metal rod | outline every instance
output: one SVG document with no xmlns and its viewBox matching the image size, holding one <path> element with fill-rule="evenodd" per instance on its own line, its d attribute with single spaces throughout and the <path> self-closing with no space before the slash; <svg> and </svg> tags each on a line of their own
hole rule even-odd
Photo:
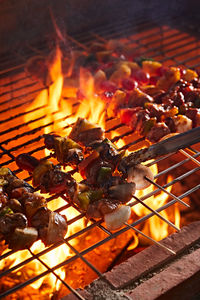
<svg viewBox="0 0 200 300">
<path fill-rule="evenodd" d="M 139 198 L 134 195 L 133 194 L 133 198 L 137 199 L 135 200 L 137 201 L 146 208 L 152 212 L 158 217 L 168 224 L 169 226 L 173 227 L 176 231 L 180 231 L 181 230 L 177 227 L 170 221 L 165 218 L 161 215 L 155 210 L 149 206 L 144 202 L 139 199 Z"/>
<path fill-rule="evenodd" d="M 195 158 L 188 153 L 184 150 L 183 151 L 182 149 L 178 151 L 180 152 L 189 158 L 199 166 L 200 166 L 200 162 Z"/>
<path fill-rule="evenodd" d="M 78 252 L 67 240 L 63 239 L 63 242 L 67 244 L 70 249 L 83 261 L 84 261 L 84 263 L 88 265 L 99 277 L 102 277 L 102 273 L 97 270 L 93 265 Z"/>
<path fill-rule="evenodd" d="M 164 188 L 160 185 L 154 181 L 153 181 L 147 177 L 145 175 L 145 179 L 156 186 L 164 192 L 173 198 L 177 200 L 176 201 L 182 204 L 187 207 L 191 207 L 186 203 L 170 192 L 169 192 Z"/>
<path fill-rule="evenodd" d="M 143 236 L 144 237 L 148 239 L 159 246 L 160 247 L 166 250 L 171 253 L 171 254 L 176 255 L 176 252 L 175 252 L 171 249 L 165 246 L 161 243 L 155 240 L 149 236 L 148 236 L 141 231 L 130 224 L 129 225 L 126 221 L 124 224 L 132 229 Z"/>
<path fill-rule="evenodd" d="M 74 289 L 69 285 L 61 278 L 60 277 L 60 276 L 56 274 L 54 270 L 53 270 L 43 261 L 38 257 L 35 257 L 35 255 L 28 247 L 27 249 L 34 258 L 36 259 L 42 264 L 59 280 L 73 293 L 78 297 L 78 299 L 84 300 L 84 298 Z"/>
</svg>

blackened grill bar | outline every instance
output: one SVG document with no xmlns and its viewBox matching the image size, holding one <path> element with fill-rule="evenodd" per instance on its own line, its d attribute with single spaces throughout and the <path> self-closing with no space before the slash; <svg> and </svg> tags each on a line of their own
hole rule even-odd
<svg viewBox="0 0 200 300">
<path fill-rule="evenodd" d="M 173 28 L 180 19 L 175 17 L 170 23 L 170 27 L 162 27 L 152 24 L 147 21 L 142 21 L 133 26 L 122 21 L 120 26 L 114 30 L 110 26 L 97 29 L 85 35 L 79 35 L 78 38 L 74 37 L 69 38 L 76 47 L 83 50 L 88 49 L 89 44 L 95 40 L 105 41 L 109 38 L 122 37 L 120 36 L 135 33 L 138 29 L 139 37 L 131 37 L 127 44 L 136 43 L 138 51 L 146 47 L 148 48 L 140 53 L 147 55 L 153 51 L 155 54 L 151 57 L 163 56 L 159 61 L 169 60 L 173 60 L 174 64 L 180 64 L 176 57 L 189 53 L 190 50 L 183 50 L 191 43 L 187 41 L 180 46 L 175 46 L 177 41 L 180 42 L 185 38 L 175 39 L 172 43 L 167 39 L 178 37 L 185 32 L 173 33 Z M 74 255 L 63 262 L 58 264 L 51 268 L 47 265 L 45 266 L 47 270 L 1 293 L 0 297 L 4 297 L 10 295 L 50 273 L 55 275 L 55 271 L 61 267 L 67 265 L 79 258 L 93 270 L 98 277 L 104 277 L 102 273 L 83 256 L 90 253 L 102 245 L 129 230 L 129 225 L 113 233 L 109 232 L 101 223 L 101 221 L 93 221 L 93 223 L 68 237 L 62 241 L 70 248 Z M 50 125 L 50 123 L 28 131 L 23 131 L 23 127 L 29 123 L 22 123 L 17 126 L 10 127 L 8 129 L 0 131 L 0 136 L 4 136 L 4 140 L 0 143 L 1 157 L 5 155 L 9 157 L 0 166 L 8 166 L 14 162 L 16 149 L 22 151 L 24 146 L 31 146 L 42 138 L 40 134 L 40 130 Z M 42 89 L 37 87 L 37 82 L 27 85 L 16 87 L 15 91 L 21 92 L 22 94 L 1 102 L 0 106 L 6 105 L 8 102 L 11 107 L 10 117 L 0 122 L 0 124 L 7 124 L 11 121 L 31 112 L 27 111 L 13 115 L 12 109 L 19 108 L 33 100 L 27 100 L 22 103 L 15 105 L 15 100 L 38 92 Z M 106 233 L 107 237 L 90 246 L 86 249 L 79 252 L 70 244 L 70 241 L 81 236 L 82 234 L 86 233 L 90 234 L 90 232 L 95 226 Z M 0 273 L 0 279 L 21 267 L 26 266 L 29 262 L 37 260 L 44 264 L 41 258 L 44 254 L 58 247 L 61 243 L 60 242 L 43 250 L 36 254 L 30 251 L 31 257 L 13 267 L 7 269 Z M 199 171 L 200 167 L 196 167 L 166 183 L 161 187 L 165 189 Z M 172 165 L 157 174 L 154 178 L 158 178 L 191 161 L 190 158 L 184 158 L 179 162 Z M 20 143 L 16 146 L 9 147 L 9 143 L 19 139 L 25 136 L 31 136 L 33 133 L 39 136 L 30 139 L 24 143 Z M 200 189 L 200 184 L 196 185 L 177 197 L 183 199 Z M 151 212 L 145 216 L 140 218 L 130 225 L 134 227 L 146 221 L 156 214 Z M 80 299 L 85 299 L 60 277 L 56 275 L 59 280 L 75 295 Z M 156 210 L 159 213 L 178 202 L 173 198 L 166 204 Z M 143 139 L 139 138 L 126 144 L 122 149 L 128 149 L 132 146 L 136 147 Z M 147 194 L 139 199 L 142 201 L 162 191 L 156 185 L 154 191 Z M 131 135 L 132 131 L 128 130 L 126 132 L 112 139 L 112 141 L 117 141 L 120 139 Z M 157 159 L 149 164 L 161 163 L 163 161 L 173 157 L 173 153 L 167 156 Z M 84 214 L 80 212 L 78 216 L 68 220 L 68 225 L 74 223 L 78 220 L 83 218 Z M 33 154 L 44 149 L 44 145 L 36 147 L 27 152 Z M 6 135 L 19 129 L 20 128 L 20 133 L 12 138 L 6 139 Z M 111 132 L 120 127 L 124 127 L 124 125 L 118 124 L 108 128 L 107 133 Z M 14 252 L 10 251 L 0 256 L 0 260 L 7 258 Z M 61 212 L 72 205 L 67 203 L 67 204 L 55 210 Z M 13 85 L 18 84 L 27 77 L 22 77 L 21 79 L 11 81 Z M 193 152 L 193 158 L 198 158 L 200 154 L 194 147 Z M 199 58 L 199 55 L 183 60 L 182 63 Z M 10 94 L 9 90 L 0 94 L 0 99 Z M 178 54 L 168 55 L 171 51 L 174 51 L 183 48 Z M 56 199 L 57 195 L 47 198 L 48 202 Z M 137 199 L 131 202 L 129 206 L 133 206 L 138 203 Z M 152 45 L 158 42 L 162 44 L 156 48 Z M 9 71 L 10 75 L 18 70 L 15 68 Z M 167 50 L 163 52 L 163 46 L 170 46 Z M 192 44 L 199 42 L 196 36 Z M 31 91 L 25 91 L 30 87 L 36 87 Z M 0 88 L 9 88 L 9 83 L 5 85 Z M 0 114 L 4 113 L 7 109 L 1 109 Z M 1 75 L 8 75 L 6 69 Z M 182 27 L 187 30 L 187 23 Z M 108 118 L 107 124 L 113 121 Z M 61 120 L 65 120 L 71 116 L 67 116 Z M 20 170 L 17 169 L 14 171 L 19 174 Z M 9 62 L 5 61 L 1 65 L 7 64 Z M 65 195 L 59 195 L 65 200 Z M 39 119 L 29 121 L 33 123 Z M 199 49 L 195 46 L 190 49 Z M 157 32 L 151 33 L 151 29 Z M 161 20 L 158 18 L 156 24 Z M 149 39 L 149 42 L 142 42 Z M 151 40 L 154 36 L 156 40 Z M 200 66 L 200 61 L 196 66 Z M 149 45 L 153 47 L 148 49 Z M 59 118 L 56 122 L 60 122 Z M 40 107 L 35 110 L 42 108 Z"/>
</svg>

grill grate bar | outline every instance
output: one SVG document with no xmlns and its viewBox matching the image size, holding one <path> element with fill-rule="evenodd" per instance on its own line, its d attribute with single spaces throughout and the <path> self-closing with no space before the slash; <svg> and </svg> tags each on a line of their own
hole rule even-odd
<svg viewBox="0 0 200 300">
<path fill-rule="evenodd" d="M 198 167 L 185 173 L 184 174 L 177 177 L 173 180 L 169 182 L 164 185 L 163 184 L 163 188 L 167 188 L 167 187 L 171 186 L 177 182 L 183 180 L 181 179 L 185 179 L 188 176 L 193 175 L 191 174 L 195 173 L 200 170 L 200 167 Z M 151 192 L 140 198 L 141 201 L 145 200 L 161 191 L 159 188 Z"/>
<path fill-rule="evenodd" d="M 34 82 L 29 84 L 23 86 L 23 87 L 16 88 L 11 90 L 12 91 L 9 90 L 0 94 L 0 97 L 7 95 L 9 95 L 11 91 L 13 93 L 23 89 L 26 88 L 24 89 L 35 86 L 37 83 L 38 82 Z"/>
<path fill-rule="evenodd" d="M 170 196 L 175 199 L 176 199 L 176 201 L 187 207 L 190 207 L 188 204 L 181 200 L 181 199 L 170 192 L 168 191 L 160 185 L 157 183 L 153 181 L 149 178 L 145 176 L 145 179 L 150 182 L 150 183 L 154 185 L 158 188 L 164 192 L 169 196 Z"/>
<path fill-rule="evenodd" d="M 149 236 L 145 234 L 144 233 L 133 226 L 131 224 L 125 223 L 125 225 L 126 225 L 132 229 L 136 232 L 152 242 L 165 250 L 166 250 L 171 253 L 171 254 L 176 255 L 176 253 L 174 251 L 160 243 Z"/>
<path fill-rule="evenodd" d="M 9 290 L 4 293 L 0 294 L 0 298 L 8 295 L 14 292 L 19 289 L 24 287 L 32 283 L 50 273 L 53 271 L 62 267 L 68 263 L 73 261 L 77 258 L 76 254 L 75 256 L 71 257 L 67 260 L 57 265 L 51 269 L 51 271 L 48 270 L 28 280 L 23 283 L 16 286 Z M 127 225 L 125 227 L 102 240 L 96 244 L 78 253 L 82 256 L 90 252 L 99 246 L 103 245 L 105 243 L 111 239 L 115 238 L 116 237 L 126 231 L 130 229 Z M 131 226 L 135 226 L 139 225 L 142 221 L 145 221 L 151 217 L 154 216 L 154 213 L 151 213 L 132 223 Z M 157 212 L 159 212 L 163 210 L 176 203 L 176 200 L 172 200 L 157 210 Z M 188 191 L 179 197 L 181 199 L 187 196 L 191 193 L 200 188 L 200 183 L 198 186 Z M 38 254 L 34 255 L 38 257 Z M 39 253 L 40 257 L 41 253 Z"/>
<path fill-rule="evenodd" d="M 34 94 L 43 90 L 43 88 L 39 88 L 37 89 L 33 90 L 35 91 L 30 91 L 26 93 L 19 96 L 12 97 L 9 99 L 2 102 L 0 102 L 0 106 L 6 104 L 11 104 L 11 102 L 13 102 L 15 100 L 23 98 L 32 94 Z M 6 111 L 1 110 L 0 113 L 4 112 Z M 12 106 L 12 109 L 16 107 L 14 106 Z M 28 101 L 32 100 L 31 101 L 34 99 L 31 99 L 29 100 Z M 24 103 L 26 103 L 25 101 Z"/>
<path fill-rule="evenodd" d="M 6 130 L 0 132 L 0 135 L 3 135 L 19 129 L 27 125 L 31 124 L 31 123 L 39 120 L 45 117 L 46 116 L 42 116 L 36 119 L 28 121 L 30 122 L 23 123 L 19 125 L 12 127 Z M 34 112 L 39 110 L 45 108 L 45 106 L 42 106 L 31 110 L 30 111 L 21 113 L 17 115 L 17 117 L 18 117 L 25 116 L 26 114 Z M 14 118 L 15 120 L 16 116 L 13 116 L 13 120 Z M 26 134 L 29 134 L 29 132 L 27 133 L 26 131 Z M 8 144 L 8 140 L 6 140 L 7 142 Z M 2 141 L 1 144 L 3 143 Z"/>
<path fill-rule="evenodd" d="M 143 201 L 163 190 L 166 194 L 166 188 L 182 180 L 200 170 L 200 167 L 196 167 L 172 180 L 168 183 L 162 186 L 152 182 L 156 188 L 153 192 L 147 194 L 139 199 L 134 196 L 134 200 L 128 205 L 133 206 L 139 202 L 151 211 L 149 214 L 136 220 L 130 225 L 128 224 L 123 228 L 114 233 L 109 232 L 103 225 L 101 220 L 99 221 L 91 220 L 91 224 L 68 237 L 64 241 L 51 246 L 43 250 L 36 254 L 30 251 L 31 257 L 11 268 L 0 273 L 0 278 L 7 275 L 21 267 L 25 266 L 29 262 L 37 260 L 45 266 L 47 270 L 19 284 L 0 295 L 0 297 L 9 295 L 48 274 L 52 273 L 74 294 L 80 299 L 84 299 L 76 291 L 54 272 L 61 267 L 65 266 L 79 258 L 92 270 L 100 277 L 103 276 L 99 270 L 83 256 L 91 252 L 95 249 L 125 232 L 142 223 L 156 215 L 163 219 L 159 212 L 177 203 L 177 199 L 184 203 L 182 199 L 196 191 L 200 188 L 199 184 L 189 190 L 177 198 L 172 193 L 168 193 L 172 197 L 171 201 L 155 210 L 148 206 Z M 175 46 L 175 43 L 184 41 L 184 38 L 179 32 L 173 33 L 172 28 L 163 26 L 159 27 L 155 24 L 147 21 L 141 21 L 135 27 L 132 23 L 124 24 L 120 29 L 118 33 L 116 28 L 109 27 L 104 30 L 98 29 L 90 33 L 91 37 L 87 34 L 81 35 L 77 38 L 69 37 L 72 43 L 78 48 L 87 51 L 91 41 L 94 39 L 105 41 L 106 39 L 102 36 L 111 37 L 116 37 L 130 33 L 138 29 L 138 34 L 135 39 L 131 36 L 130 41 L 124 43 L 128 45 L 132 43 L 137 43 L 135 50 L 142 50 L 141 53 L 150 53 L 155 51 L 154 57 L 165 52 L 165 57 L 160 61 L 166 61 L 172 59 L 178 64 L 177 57 L 198 49 L 195 45 L 189 51 L 184 48 L 190 45 L 189 39 L 191 36 L 185 38 L 187 40 L 181 45 Z M 13 162 L 15 158 L 14 152 L 26 146 L 31 146 L 42 138 L 43 134 L 33 139 L 33 137 L 28 141 L 16 146 L 6 149 L 2 146 L 12 141 L 37 133 L 42 129 L 65 120 L 67 117 L 50 122 L 44 125 L 18 134 L 14 137 L 1 142 L 0 148 L 3 152 L 2 155 L 7 154 L 11 159 L 2 163 L 5 165 Z M 96 227 L 105 232 L 107 236 L 93 245 L 82 251 L 77 250 L 68 242 L 86 233 L 90 233 L 90 230 Z M 75 255 L 71 257 L 51 268 L 42 261 L 41 256 L 60 246 L 62 244 L 67 244 Z M 66 204 L 54 211 L 60 212 L 72 206 L 80 213 L 68 221 L 69 226 L 84 217 L 77 206 L 69 203 L 67 198 L 63 195 L 53 195 L 46 200 L 49 202 L 60 196 L 66 201 Z M 41 91 L 41 88 L 16 97 L 3 101 L 0 105 L 13 104 L 13 108 L 17 109 L 29 103 L 34 99 L 15 105 L 15 101 L 34 93 Z M 191 156 L 193 157 L 186 158 L 170 167 L 158 173 L 154 178 L 158 178 L 194 159 L 200 155 L 200 151 Z M 39 120 L 43 120 L 44 115 L 28 122 L 1 131 L 0 136 L 13 132 Z M 134 130 L 129 130 L 124 133 L 113 138 L 112 141 L 115 142 L 132 134 Z M 23 116 L 31 112 L 23 112 L 17 115 L 8 117 L 4 120 L 0 121 L 1 124 L 14 120 L 15 117 Z M 12 90 L 11 92 L 20 91 L 27 87 L 37 87 L 37 81 Z M 143 141 L 143 137 L 138 139 L 122 147 L 121 150 L 126 149 Z M 149 166 L 173 156 L 175 154 L 170 154 L 147 164 Z M 121 129 L 124 125 L 120 124 L 108 129 L 106 133 L 112 132 L 114 130 Z M 36 152 L 44 149 L 44 145 L 30 150 L 28 153 L 32 154 Z M 181 62 L 185 64 L 199 57 L 199 54 L 194 57 L 187 58 Z M 0 256 L 1 260 L 9 257 L 14 251 L 10 251 Z M 144 49 L 156 43 L 162 43 L 161 46 Z M 176 226 L 164 218 L 164 221 L 177 230 Z M 171 55 L 169 53 L 181 49 L 181 52 Z M 10 91 L 1 93 L 0 97 L 6 96 Z M 15 84 L 24 79 L 20 79 L 11 81 Z M 148 30 L 145 34 L 140 35 L 140 32 Z M 171 25 L 178 21 L 175 17 Z M 9 87 L 9 83 L 1 86 L 3 87 Z M 4 108 L 0 113 L 8 112 Z M 20 173 L 19 168 L 14 173 Z M 155 23 L 163 17 L 160 16 Z M 66 125 L 65 129 L 72 125 Z M 120 22 L 123 25 L 124 19 Z M 30 180 L 29 176 L 26 180 Z"/>
<path fill-rule="evenodd" d="M 37 260 L 47 268 L 47 270 L 48 270 L 59 280 L 69 289 L 69 291 L 73 292 L 78 298 L 79 299 L 85 300 L 84 299 L 76 290 L 75 290 L 69 285 L 61 278 L 59 278 L 61 277 L 54 272 L 56 271 L 52 271 L 50 267 L 43 261 L 40 258 L 36 257 Z M 33 257 L 35 258 L 35 254 L 29 249 L 28 250 Z"/>
<path fill-rule="evenodd" d="M 178 228 L 171 222 L 158 213 L 157 211 L 153 209 L 148 205 L 144 202 L 139 199 L 139 198 L 134 195 L 133 194 L 133 198 L 137 200 L 136 201 L 142 205 L 153 213 L 165 222 L 170 226 L 174 228 L 177 231 L 181 230 Z"/>
<path fill-rule="evenodd" d="M 185 40 L 186 38 L 185 34 L 184 36 L 180 38 L 180 34 L 179 32 L 177 33 L 166 36 L 168 37 L 163 41 L 163 37 L 159 38 L 156 40 L 150 41 L 152 42 L 142 44 L 142 47 L 148 47 L 149 46 L 159 42 L 163 44 L 159 46 L 164 46 L 164 47 L 172 45 L 175 43 L 177 43 Z M 156 46 L 156 47 L 148 49 L 143 52 L 142 51 L 142 55 L 144 55 L 149 52 L 153 52 L 158 50 L 158 46 Z M 166 42 L 163 42 L 168 40 L 169 39 L 174 38 L 176 37 L 178 38 L 174 41 Z M 140 49 L 141 47 L 140 45 L 140 47 L 136 47 L 135 50 Z M 164 30 L 163 29 L 162 34 L 166 32 L 168 32 Z M 170 31 L 170 29 L 167 30 Z"/>
<path fill-rule="evenodd" d="M 190 158 L 187 158 L 181 161 L 182 162 L 177 163 L 170 167 L 166 169 L 161 172 L 158 173 L 155 177 L 155 178 L 159 178 L 158 177 L 171 171 L 190 161 Z M 193 158 L 195 158 L 199 156 L 200 154 L 200 152 L 197 152 L 194 156 L 193 154 Z"/>
<path fill-rule="evenodd" d="M 100 272 L 86 259 L 67 241 L 65 239 L 64 241 L 68 246 L 81 260 L 85 262 L 85 264 L 86 264 L 100 277 L 102 277 L 103 276 L 101 272 Z"/>
</svg>

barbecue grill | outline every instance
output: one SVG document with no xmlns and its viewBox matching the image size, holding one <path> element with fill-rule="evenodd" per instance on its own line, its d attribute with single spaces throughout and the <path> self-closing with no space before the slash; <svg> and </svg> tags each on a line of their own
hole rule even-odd
<svg viewBox="0 0 200 300">
<path fill-rule="evenodd" d="M 163 191 L 170 197 L 167 203 L 155 210 L 146 204 L 150 213 L 136 220 L 113 233 L 108 231 L 101 221 L 93 221 L 60 242 L 36 253 L 29 249 L 29 257 L 12 267 L 4 267 L 0 272 L 1 281 L 6 276 L 11 276 L 16 271 L 32 262 L 37 261 L 45 267 L 45 271 L 40 272 L 27 279 L 23 277 L 21 281 L 0 291 L 1 298 L 14 294 L 48 274 L 52 274 L 71 292 L 79 299 L 84 299 L 76 289 L 78 286 L 63 278 L 56 273 L 57 270 L 79 260 L 95 274 L 94 278 L 99 277 L 103 278 L 104 274 L 99 270 L 98 265 L 88 259 L 93 252 L 103 245 L 129 231 L 133 231 L 142 234 L 137 225 L 144 224 L 149 219 L 156 215 L 163 220 L 174 230 L 176 226 L 165 219 L 160 213 L 179 202 L 184 201 L 184 197 L 191 197 L 195 193 L 199 192 L 200 184 L 188 185 L 188 189 L 182 193 L 169 192 L 168 187 L 172 186 L 179 182 L 183 182 L 186 187 L 192 175 L 197 177 L 200 169 L 200 164 L 198 160 L 200 153 L 198 145 L 194 145 L 188 149 L 159 158 L 147 164 L 149 166 L 155 165 L 164 166 L 155 177 L 158 181 L 154 182 L 154 190 L 140 197 L 134 197 L 130 204 L 132 207 Z M 1 72 L 0 77 L 0 134 L 1 138 L 0 147 L 0 166 L 6 166 L 10 168 L 20 177 L 29 181 L 27 174 L 16 168 L 15 157 L 22 152 L 44 157 L 44 149 L 43 140 L 44 128 L 51 128 L 55 121 L 57 126 L 66 122 L 66 129 L 68 125 L 68 119 L 72 115 L 44 122 L 46 116 L 42 114 L 24 123 L 24 116 L 37 112 L 42 112 L 43 105 L 28 111 L 29 105 L 38 94 L 44 88 L 41 83 L 30 78 L 24 71 L 24 65 L 28 58 L 39 53 L 45 55 L 49 52 L 48 42 L 45 41 L 41 44 L 28 42 L 20 51 L 11 51 L 2 57 L 0 63 Z M 119 22 L 99 24 L 91 27 L 87 32 L 74 32 L 65 34 L 69 47 L 87 52 L 89 45 L 95 41 L 105 42 L 111 39 L 117 39 L 127 45 L 131 45 L 141 56 L 150 57 L 167 65 L 182 65 L 200 71 L 199 29 L 197 17 L 189 18 L 182 15 L 177 16 L 175 9 L 172 16 L 167 15 L 165 10 L 155 18 L 154 14 L 146 12 L 133 19 L 130 15 L 122 16 Z M 118 119 L 106 119 L 106 134 L 109 138 L 115 130 L 119 134 L 112 138 L 113 143 L 122 139 L 127 142 L 123 148 L 132 151 L 138 149 L 142 146 L 147 145 L 143 138 L 137 136 L 127 127 L 119 123 Z M 73 255 L 51 268 L 43 259 L 43 255 L 57 248 L 65 243 Z M 89 235 L 96 228 L 103 233 L 98 240 L 91 240 L 88 247 L 79 251 L 71 242 L 75 239 L 80 239 L 84 235 Z M 59 196 L 67 203 L 54 209 L 60 213 L 73 205 L 66 201 L 65 195 L 55 195 L 47 198 L 48 202 L 52 202 Z M 78 212 L 76 217 L 67 220 L 69 226 L 84 218 L 84 214 L 78 211 L 78 207 L 73 206 Z M 186 171 L 166 182 L 167 174 L 176 174 L 176 169 L 185 170 L 184 165 L 189 166 Z M 14 253 L 10 250 L 0 256 L 0 261 L 6 261 Z M 72 114 L 74 114 L 79 104 L 74 102 Z M 169 248 L 162 251 L 170 251 Z M 152 238 L 147 236 L 152 242 Z M 32 124 L 31 130 L 29 124 Z"/>
</svg>

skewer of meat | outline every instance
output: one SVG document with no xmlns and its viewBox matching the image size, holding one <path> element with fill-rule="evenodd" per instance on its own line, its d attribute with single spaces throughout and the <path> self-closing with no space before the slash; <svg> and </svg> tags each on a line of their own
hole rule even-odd
<svg viewBox="0 0 200 300">
<path fill-rule="evenodd" d="M 25 181 L 18 178 L 7 168 L 0 168 L 0 238 L 5 240 L 9 247 L 14 250 L 20 250 L 31 246 L 37 239 L 41 239 L 46 246 L 61 240 L 67 232 L 67 225 L 65 217 L 48 209 L 45 198 L 38 194 L 34 193 L 34 189 L 27 183 Z"/>
<path fill-rule="evenodd" d="M 57 182 L 51 181 L 51 188 L 44 186 L 44 182 L 46 183 L 46 177 L 48 177 L 49 170 L 46 170 L 47 176 L 44 172 L 42 177 L 40 172 L 34 172 L 34 166 L 35 158 L 26 154 L 21 154 L 16 160 L 19 167 L 33 172 L 33 182 L 38 184 L 41 189 L 50 192 L 58 191 L 66 194 L 70 201 L 76 203 L 81 211 L 86 213 L 87 218 L 105 218 L 105 215 L 110 214 L 115 210 L 120 208 L 119 212 L 124 217 L 124 214 L 129 219 L 130 213 L 130 208 L 121 208 L 126 202 L 130 201 L 135 191 L 135 184 L 127 182 L 119 176 L 112 176 L 112 170 L 108 167 L 103 166 L 96 161 L 89 165 L 88 164 L 89 158 L 85 163 L 81 165 L 82 174 L 88 174 L 82 182 L 78 183 L 70 177 L 70 182 L 66 184 L 66 181 L 62 182 L 62 186 L 58 190 Z M 116 221 L 112 228 L 113 229 L 121 227 L 124 221 L 124 219 L 122 221 L 118 219 L 118 224 Z M 43 209 L 36 213 L 33 219 L 35 227 L 36 226 L 35 219 L 38 215 L 38 221 L 41 221 L 40 212 Z M 67 173 L 60 171 L 61 179 L 69 178 Z M 43 161 L 38 161 L 37 168 L 43 168 Z M 54 177 L 53 172 L 55 171 L 54 167 L 51 171 L 51 176 Z M 95 180 L 91 180 L 92 176 L 94 178 L 95 175 Z M 109 224 L 109 220 L 107 217 L 107 224 Z M 36 177 L 38 173 L 40 177 Z M 32 161 L 34 165 L 31 165 Z M 44 181 L 43 177 L 44 175 L 45 181 Z M 54 182 L 57 184 L 54 186 Z M 126 214 L 123 213 L 126 211 Z"/>
<path fill-rule="evenodd" d="M 38 187 L 43 193 L 49 193 L 51 194 L 65 192 L 72 192 L 76 185 L 74 178 L 68 173 L 61 171 L 60 167 L 55 165 L 49 160 L 39 160 L 34 157 L 27 154 L 21 154 L 17 156 L 16 161 L 18 167 L 27 171 L 32 175 L 32 182 L 34 187 Z"/>
<path fill-rule="evenodd" d="M 74 202 L 83 210 L 85 211 L 88 218 L 97 218 L 104 217 L 108 227 L 114 228 L 114 223 L 110 227 L 108 215 L 109 217 L 115 216 L 115 224 L 119 223 L 121 218 L 123 224 L 124 219 L 118 215 L 123 215 L 123 212 L 129 211 L 129 208 L 123 208 L 124 204 L 130 201 L 135 192 L 135 189 L 144 189 L 151 184 L 144 178 L 147 176 L 153 181 L 153 175 L 149 168 L 139 165 L 129 170 L 127 176 L 129 180 L 125 180 L 116 170 L 117 167 L 125 153 L 125 151 L 119 151 L 114 144 L 103 136 L 102 135 L 100 140 L 98 136 L 93 135 L 93 139 L 91 140 L 90 147 L 87 147 L 82 151 L 90 154 L 82 160 L 77 166 L 84 180 L 79 184 L 77 184 L 77 188 L 72 200 Z M 72 132 L 76 132 L 76 138 L 78 143 L 80 142 L 78 138 L 80 136 L 79 132 L 80 128 L 80 119 L 73 125 Z M 81 119 L 81 123 L 87 125 L 83 127 L 86 128 L 87 133 L 91 130 L 87 128 L 88 123 L 83 119 Z M 48 139 L 48 135 L 46 135 L 44 139 Z M 63 138 L 63 142 L 65 141 L 67 137 Z M 81 127 L 81 129 L 84 134 L 84 130 Z M 92 124 L 89 123 L 91 128 L 92 128 Z M 118 214 L 115 213 L 117 209 Z M 117 222 L 117 216 L 119 217 Z M 84 142 L 86 145 L 86 140 Z"/>
</svg>

